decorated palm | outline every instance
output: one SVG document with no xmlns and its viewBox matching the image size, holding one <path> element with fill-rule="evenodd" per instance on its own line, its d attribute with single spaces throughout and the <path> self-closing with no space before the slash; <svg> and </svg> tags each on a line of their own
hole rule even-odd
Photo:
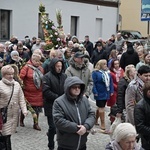
<svg viewBox="0 0 150 150">
<path fill-rule="evenodd" d="M 46 49 L 44 50 L 49 50 L 53 48 L 58 48 L 61 44 L 61 39 L 60 39 L 58 31 L 56 27 L 55 26 L 53 21 L 49 19 L 45 12 L 45 7 L 42 3 L 41 5 L 40 3 L 39 10 L 41 14 L 41 18 L 42 26 L 44 34 L 44 36 L 46 44 L 44 48 Z"/>
</svg>

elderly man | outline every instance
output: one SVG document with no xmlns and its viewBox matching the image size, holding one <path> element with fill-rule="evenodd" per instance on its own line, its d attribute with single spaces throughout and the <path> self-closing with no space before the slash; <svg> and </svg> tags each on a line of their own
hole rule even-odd
<svg viewBox="0 0 150 150">
<path fill-rule="evenodd" d="M 122 37 L 120 32 L 118 32 L 116 38 L 115 43 L 117 51 L 121 51 L 122 45 L 124 41 L 123 37 Z"/>
<path fill-rule="evenodd" d="M 88 52 L 91 58 L 93 51 L 93 43 L 89 40 L 89 36 L 87 34 L 85 37 L 85 41 L 83 42 L 84 46 Z"/>
<path fill-rule="evenodd" d="M 86 97 L 83 96 L 84 94 L 85 85 L 82 80 L 81 80 L 77 77 L 68 77 L 65 82 L 64 86 L 65 94 L 64 94 L 57 99 L 55 101 L 53 107 L 53 115 L 55 126 L 56 124 L 57 132 L 58 150 L 86 150 L 86 145 L 88 133 L 86 132 L 89 130 L 94 126 L 95 120 L 95 116 L 94 112 L 91 108 L 89 102 Z"/>
<path fill-rule="evenodd" d="M 78 52 L 77 51 L 71 59 L 70 62 L 70 66 L 66 69 L 65 73 L 66 73 L 68 77 L 75 76 L 79 77 L 84 83 L 85 85 L 85 96 L 89 97 L 90 93 L 91 95 L 92 87 L 93 83 L 91 75 L 90 70 L 88 67 L 87 62 L 83 61 L 85 60 L 84 57 L 85 57 L 83 53 L 81 52 L 79 52 L 80 50 Z"/>
<path fill-rule="evenodd" d="M 67 76 L 62 72 L 64 67 L 64 65 L 62 61 L 57 58 L 53 58 L 50 63 L 50 71 L 43 76 L 43 88 L 44 106 L 45 114 L 47 117 L 47 119 L 49 127 L 48 134 L 47 132 L 48 138 L 48 144 L 49 150 L 53 150 L 54 148 L 54 140 L 55 130 L 55 126 L 53 122 L 52 111 L 53 104 L 56 98 L 57 98 L 63 94 L 64 92 L 64 82 Z"/>
</svg>

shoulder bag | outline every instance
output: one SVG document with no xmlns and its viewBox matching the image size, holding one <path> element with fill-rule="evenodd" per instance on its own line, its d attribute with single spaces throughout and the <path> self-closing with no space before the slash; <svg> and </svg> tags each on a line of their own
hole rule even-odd
<svg viewBox="0 0 150 150">
<path fill-rule="evenodd" d="M 12 90 L 10 98 L 8 102 L 7 106 L 4 107 L 0 109 L 1 116 L 2 122 L 4 125 L 7 121 L 7 114 L 8 106 L 11 100 L 13 93 L 14 89 L 14 85 L 12 85 Z"/>
</svg>

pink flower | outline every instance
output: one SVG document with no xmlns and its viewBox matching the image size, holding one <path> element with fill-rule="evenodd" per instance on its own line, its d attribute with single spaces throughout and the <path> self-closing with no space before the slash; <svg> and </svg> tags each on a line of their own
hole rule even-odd
<svg viewBox="0 0 150 150">
<path fill-rule="evenodd" d="M 60 41 L 60 38 L 57 38 L 57 41 Z"/>
</svg>

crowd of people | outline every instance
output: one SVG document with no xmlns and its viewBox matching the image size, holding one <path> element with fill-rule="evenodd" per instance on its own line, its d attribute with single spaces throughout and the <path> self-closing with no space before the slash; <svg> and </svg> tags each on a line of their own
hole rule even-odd
<svg viewBox="0 0 150 150">
<path fill-rule="evenodd" d="M 21 127 L 25 127 L 24 120 L 29 110 L 33 117 L 33 129 L 40 131 L 42 130 L 39 125 L 39 117 L 43 107 L 49 128 L 47 133 L 48 139 L 48 146 L 49 150 L 54 150 L 55 146 L 54 137 L 57 134 L 58 150 L 86 150 L 87 137 L 91 129 L 95 126 L 97 126 L 106 133 L 105 118 L 108 117 L 112 125 L 117 117 L 121 118 L 121 123 L 116 127 L 112 141 L 106 147 L 107 150 L 124 150 L 129 149 L 138 150 L 137 143 L 137 139 L 141 137 L 142 148 L 146 150 L 150 149 L 150 123 L 149 119 L 150 95 L 150 52 L 144 49 L 143 43 L 137 43 L 133 44 L 123 39 L 120 33 L 113 35 L 105 42 L 101 37 L 93 44 L 87 34 L 82 42 L 75 36 L 67 35 L 63 44 L 56 49 L 55 47 L 49 50 L 45 50 L 45 43 L 39 38 L 33 37 L 31 41 L 29 36 L 25 36 L 25 40 L 21 41 L 14 37 L 4 43 L 0 43 L 0 109 L 7 105 L 9 100 L 7 122 L 0 125 L 0 131 L 3 136 L 5 144 L 7 150 L 11 150 L 11 136 L 16 130 L 18 123 Z M 96 112 L 93 111 L 88 100 L 93 93 L 97 108 Z M 105 107 L 110 106 L 110 115 L 105 117 Z"/>
</svg>

